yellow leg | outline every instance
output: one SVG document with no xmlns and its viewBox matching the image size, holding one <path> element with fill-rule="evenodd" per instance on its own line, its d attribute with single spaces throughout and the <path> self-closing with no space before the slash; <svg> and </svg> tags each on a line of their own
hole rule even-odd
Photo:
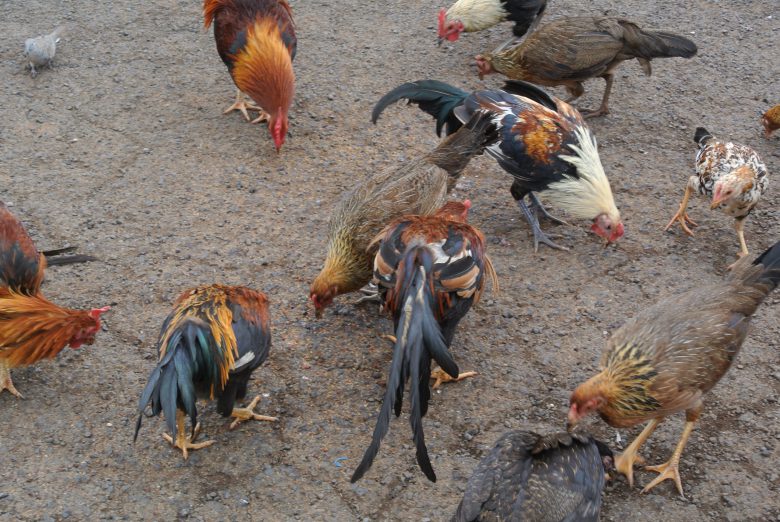
<svg viewBox="0 0 780 522">
<path fill-rule="evenodd" d="M 668 462 L 657 466 L 649 466 L 644 469 L 660 473 L 655 479 L 643 488 L 642 493 L 645 493 L 663 481 L 669 479 L 673 479 L 680 494 L 684 499 L 683 490 L 678 468 L 680 457 L 695 424 L 695 420 L 687 420 L 682 434 L 677 446 Z"/>
<path fill-rule="evenodd" d="M 237 89 L 237 93 L 235 102 L 229 107 L 223 111 L 223 114 L 227 114 L 235 110 L 240 111 L 244 116 L 247 121 L 251 121 L 249 115 L 247 111 L 250 110 L 259 111 L 263 113 L 262 109 L 256 105 L 250 102 L 249 103 L 245 100 L 244 95 L 240 89 Z"/>
<path fill-rule="evenodd" d="M 633 487 L 633 467 L 635 462 L 641 464 L 645 461 L 638 453 L 641 447 L 651 435 L 660 423 L 662 419 L 653 419 L 624 451 L 615 460 L 615 469 L 619 472 L 626 476 L 630 487 Z"/>
<path fill-rule="evenodd" d="M 235 419 L 230 426 L 230 430 L 234 429 L 242 422 L 248 420 L 252 420 L 276 422 L 279 418 L 267 416 L 257 414 L 253 411 L 259 401 L 261 398 L 258 394 L 246 408 L 233 408 L 231 414 Z"/>
<path fill-rule="evenodd" d="M 457 378 L 454 378 L 448 374 L 443 370 L 438 367 L 431 372 L 431 378 L 436 380 L 432 387 L 434 389 L 439 388 L 443 383 L 452 382 L 457 382 L 470 377 L 476 376 L 477 372 L 473 371 L 467 372 L 460 372 Z"/>
<path fill-rule="evenodd" d="M 23 397 L 14 386 L 11 379 L 10 370 L 7 363 L 4 359 L 0 359 L 0 392 L 7 389 L 10 393 L 18 398 L 23 398 Z"/>
<path fill-rule="evenodd" d="M 694 234 L 687 225 L 689 224 L 694 227 L 698 226 L 687 214 L 687 207 L 692 191 L 690 185 L 687 184 L 684 195 L 677 213 L 675 214 L 667 225 L 664 230 L 669 230 L 677 220 L 686 234 L 693 236 Z"/>
<path fill-rule="evenodd" d="M 177 428 L 176 439 L 165 433 L 163 434 L 163 438 L 174 446 L 182 450 L 184 459 L 188 459 L 188 451 L 200 449 L 210 446 L 216 442 L 212 440 L 199 443 L 194 443 L 199 433 L 200 429 L 199 424 L 195 426 L 194 433 L 191 438 L 185 435 L 185 415 L 183 411 L 177 409 Z"/>
</svg>

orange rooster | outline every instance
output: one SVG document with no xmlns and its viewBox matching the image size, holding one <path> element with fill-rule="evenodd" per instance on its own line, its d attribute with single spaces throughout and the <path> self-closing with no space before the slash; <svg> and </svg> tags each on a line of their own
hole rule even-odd
<svg viewBox="0 0 780 522">
<path fill-rule="evenodd" d="M 779 104 L 767 110 L 764 114 L 762 118 L 762 124 L 764 128 L 765 137 L 768 139 L 772 134 L 775 130 L 780 129 L 780 104 Z"/>
<path fill-rule="evenodd" d="M 238 89 L 235 103 L 228 108 L 225 113 L 238 109 L 249 120 L 248 110 L 259 110 L 259 116 L 251 123 L 267 122 L 278 153 L 284 143 L 288 128 L 288 113 L 293 99 L 295 78 L 292 65 L 296 50 L 296 39 L 291 9 L 286 0 L 204 0 L 204 24 L 206 28 L 214 23 L 214 35 L 219 55 L 227 67 Z M 249 104 L 244 101 L 242 92 L 251 97 L 258 105 Z"/>
<path fill-rule="evenodd" d="M 33 364 L 43 359 L 53 358 L 67 345 L 75 349 L 84 344 L 92 344 L 101 326 L 100 317 L 109 307 L 84 311 L 62 308 L 50 302 L 41 294 L 40 289 L 47 263 L 45 253 L 39 253 L 21 222 L 0 201 L 0 392 L 6 390 L 18 397 L 22 397 L 13 384 L 8 369 Z M 58 263 L 77 262 L 87 259 L 79 255 Z"/>
</svg>

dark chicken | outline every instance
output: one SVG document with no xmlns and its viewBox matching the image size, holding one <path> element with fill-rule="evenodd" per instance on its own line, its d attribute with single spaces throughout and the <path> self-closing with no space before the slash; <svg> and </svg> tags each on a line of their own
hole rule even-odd
<svg viewBox="0 0 780 522">
<path fill-rule="evenodd" d="M 597 522 L 599 518 L 602 490 L 605 483 L 605 472 L 612 468 L 612 452 L 606 445 L 587 436 L 575 434 L 557 433 L 543 436 L 529 431 L 511 431 L 502 436 L 487 456 L 482 459 L 467 484 L 465 494 L 451 522 L 504 521 L 558 521 Z"/>
<path fill-rule="evenodd" d="M 623 19 L 600 17 L 572 17 L 554 21 L 541 27 L 517 46 L 476 57 L 480 78 L 494 72 L 502 73 L 510 79 L 527 81 L 544 86 L 565 86 L 571 96 L 570 103 L 584 93 L 583 81 L 601 76 L 605 81 L 606 85 L 600 109 L 585 114 L 589 117 L 609 114 L 608 102 L 614 78 L 614 70 L 624 61 L 636 58 L 647 76 L 651 74 L 650 60 L 654 58 L 678 57 L 691 58 L 698 52 L 696 45 L 688 39 L 671 33 L 643 31 L 634 23 Z"/>
<path fill-rule="evenodd" d="M 568 104 L 525 82 L 507 82 L 502 90 L 480 90 L 471 94 L 442 82 L 429 80 L 404 84 L 392 90 L 376 103 L 371 119 L 375 123 L 383 110 L 394 101 L 406 99 L 437 119 L 436 131 L 439 135 L 445 126 L 448 134 L 456 131 L 476 110 L 490 111 L 499 130 L 500 140 L 485 150 L 515 179 L 510 190 L 533 230 L 535 251 L 540 242 L 554 248 L 562 248 L 548 238 L 539 225 L 537 213 L 552 219 L 538 200 L 535 193 L 543 193 L 545 197 L 577 218 L 592 220 L 591 230 L 609 243 L 617 241 L 624 234 L 624 227 L 599 156 L 595 138 L 579 113 Z M 523 201 L 527 195 L 531 200 L 530 206 Z"/>
<path fill-rule="evenodd" d="M 331 304 L 335 296 L 359 290 L 370 282 L 373 274 L 373 262 L 376 249 L 369 244 L 388 223 L 407 214 L 425 215 L 433 213 L 445 203 L 447 195 L 455 186 L 461 174 L 472 158 L 497 140 L 496 128 L 489 113 L 477 112 L 461 129 L 442 141 L 436 149 L 425 155 L 395 168 L 375 173 L 362 182 L 343 198 L 331 216 L 328 233 L 327 255 L 323 268 L 311 285 L 310 296 L 318 316 Z"/>
<path fill-rule="evenodd" d="M 162 412 L 171 435 L 163 434 L 165 439 L 183 452 L 184 459 L 188 458 L 188 451 L 210 446 L 215 441 L 195 442 L 199 429 L 197 419 L 196 398 L 217 399 L 217 412 L 226 417 L 235 417 L 231 430 L 241 421 L 250 420 L 277 421 L 275 417 L 260 416 L 252 411 L 259 400 L 259 395 L 245 408 L 234 408 L 235 401 L 245 398 L 250 375 L 268 358 L 271 340 L 267 297 L 262 293 L 243 287 L 213 284 L 185 291 L 177 300 L 172 311 L 163 323 L 158 342 L 159 362 L 151 374 L 139 402 L 139 414 L 134 436 L 136 440 L 146 408 L 151 405 L 151 416 L 157 416 Z M 185 434 L 185 414 L 190 418 L 192 429 L 190 437 Z"/>
<path fill-rule="evenodd" d="M 720 208 L 735 219 L 734 225 L 740 245 L 739 258 L 749 253 L 744 237 L 744 221 L 756 206 L 769 184 L 767 168 L 756 151 L 748 146 L 725 141 L 713 137 L 706 129 L 698 127 L 693 138 L 699 147 L 696 157 L 696 175 L 689 178 L 680 207 L 666 227 L 666 231 L 673 226 L 675 222 L 679 222 L 684 232 L 690 236 L 694 235 L 688 226 L 698 226 L 687 214 L 688 201 L 692 194 L 711 196 L 710 210 Z"/>
<path fill-rule="evenodd" d="M 458 0 L 448 9 L 442 8 L 439 13 L 438 22 L 438 28 L 439 46 L 443 40 L 456 41 L 462 32 L 474 32 L 484 30 L 504 21 L 514 22 L 513 35 L 518 39 L 534 28 L 538 24 L 546 9 L 547 0 Z"/>
<path fill-rule="evenodd" d="M 67 264 L 92 260 L 89 256 L 46 257 L 70 251 L 70 248 L 39 252 L 21 222 L 0 201 L 0 391 L 6 390 L 18 397 L 22 397 L 12 383 L 9 369 L 33 364 L 41 360 L 53 358 L 67 346 L 75 349 L 85 344 L 91 345 L 101 327 L 100 317 L 109 307 L 84 311 L 62 308 L 47 300 L 40 292 L 48 259 L 50 264 Z"/>
<path fill-rule="evenodd" d="M 642 490 L 648 491 L 664 480 L 673 479 L 681 496 L 683 492 L 678 466 L 681 454 L 703 408 L 703 396 L 714 387 L 730 368 L 748 333 L 752 315 L 765 298 L 780 282 L 780 241 L 751 263 L 746 257 L 739 261 L 728 279 L 667 298 L 645 309 L 614 333 L 608 342 L 602 358 L 600 373 L 578 386 L 571 396 L 568 418 L 570 428 L 590 413 L 597 412 L 611 427 L 624 428 L 650 421 L 641 433 L 615 461 L 616 469 L 627 476 L 629 484 L 633 485 L 633 463 L 641 461 L 637 451 L 663 420 L 676 412 L 686 411 L 686 424 L 678 444 L 667 464 L 645 468 L 660 474 Z"/>
<path fill-rule="evenodd" d="M 495 273 L 485 251 L 484 238 L 480 231 L 465 222 L 470 203 L 448 202 L 432 216 L 406 216 L 388 226 L 376 239 L 382 241 L 374 263 L 374 281 L 378 286 L 385 308 L 393 315 L 395 335 L 392 360 L 387 381 L 387 387 L 371 443 L 352 477 L 352 482 L 359 480 L 371 466 L 389 426 L 391 411 L 400 416 L 405 385 L 410 381 L 410 419 L 418 464 L 429 480 L 436 481 L 425 443 L 422 420 L 427 411 L 430 397 L 431 359 L 435 360 L 446 374 L 457 381 L 460 372 L 449 350 L 457 325 L 474 303 L 478 302 L 488 278 L 496 285 Z"/>
<path fill-rule="evenodd" d="M 288 131 L 288 112 L 293 100 L 295 79 L 292 63 L 295 56 L 297 43 L 291 9 L 286 0 L 204 0 L 204 26 L 214 25 L 214 36 L 219 54 L 229 71 L 238 90 L 235 102 L 224 113 L 239 109 L 249 121 L 247 109 L 259 111 L 260 115 L 252 123 L 267 121 L 277 152 L 281 149 Z M 250 96 L 258 105 L 247 104 L 243 99 L 244 93 Z"/>
</svg>

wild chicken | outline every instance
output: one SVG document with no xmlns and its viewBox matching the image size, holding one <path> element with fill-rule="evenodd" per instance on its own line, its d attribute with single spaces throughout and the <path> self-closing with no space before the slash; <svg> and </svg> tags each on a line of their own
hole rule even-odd
<svg viewBox="0 0 780 522">
<path fill-rule="evenodd" d="M 511 79 L 528 81 L 543 86 L 565 86 L 571 97 L 569 104 L 584 93 L 583 81 L 600 76 L 605 80 L 606 85 L 600 109 L 584 113 L 587 118 L 609 114 L 608 102 L 614 79 L 614 71 L 623 61 L 637 58 L 646 75 L 651 75 L 650 60 L 654 58 L 679 57 L 690 58 L 696 54 L 698 48 L 692 41 L 672 33 L 643 31 L 634 23 L 623 19 L 603 17 L 571 17 L 554 21 L 541 27 L 516 47 L 476 56 L 477 66 L 480 77 L 495 72 L 503 74 Z"/>
<path fill-rule="evenodd" d="M 514 37 L 520 38 L 537 25 L 545 12 L 547 0 L 458 0 L 448 9 L 441 8 L 438 17 L 438 40 L 439 46 L 445 40 L 453 42 L 457 40 L 462 32 L 477 32 L 491 27 L 505 21 L 514 22 L 513 31 Z"/>
<path fill-rule="evenodd" d="M 341 200 L 330 219 L 326 260 L 322 269 L 311 286 L 310 296 L 318 316 L 339 295 L 359 290 L 371 281 L 373 274 L 373 261 L 376 249 L 369 244 L 389 222 L 407 214 L 424 215 L 431 214 L 444 204 L 448 193 L 454 188 L 461 174 L 473 157 L 479 154 L 497 139 L 496 128 L 489 114 L 477 110 L 466 125 L 443 141 L 431 152 L 395 168 L 375 173 L 360 183 Z"/>
<path fill-rule="evenodd" d="M 458 367 L 449 351 L 457 325 L 482 294 L 487 279 L 491 279 L 495 288 L 495 273 L 485 251 L 484 237 L 480 231 L 465 222 L 470 204 L 467 199 L 465 203 L 449 202 L 431 216 L 405 216 L 388 225 L 376 238 L 381 243 L 374 262 L 374 278 L 386 309 L 393 315 L 395 335 L 392 360 L 387 381 L 386 391 L 370 445 L 352 477 L 352 482 L 359 480 L 370 468 L 389 427 L 391 410 L 399 417 L 402 406 L 402 397 L 406 383 L 410 380 L 410 419 L 418 464 L 428 479 L 435 482 L 436 476 L 432 467 L 425 442 L 422 419 L 427 412 L 430 397 L 431 359 L 440 365 L 439 373 L 446 373 L 453 381 L 461 378 Z"/>
<path fill-rule="evenodd" d="M 624 226 L 614 201 L 610 185 L 601 163 L 595 138 L 578 112 L 568 104 L 527 83 L 514 81 L 507 82 L 502 90 L 480 90 L 471 94 L 442 82 L 429 80 L 404 84 L 394 89 L 378 101 L 371 115 L 374 124 L 387 105 L 402 99 L 414 103 L 437 120 L 436 132 L 440 135 L 445 126 L 448 134 L 454 132 L 477 110 L 490 111 L 499 130 L 500 140 L 485 150 L 514 178 L 511 192 L 532 229 L 536 251 L 540 242 L 554 248 L 564 249 L 549 238 L 540 227 L 538 214 L 558 222 L 564 222 L 549 215 L 534 193 L 540 193 L 576 218 L 592 220 L 591 230 L 609 243 L 617 241 L 624 234 Z M 524 203 L 527 195 L 532 205 Z"/>
<path fill-rule="evenodd" d="M 469 522 L 503 520 L 517 520 L 597 522 L 599 518 L 602 490 L 605 483 L 605 471 L 612 469 L 613 459 L 612 451 L 604 444 L 588 436 L 564 433 L 541 435 L 528 431 L 511 431 L 502 436 L 491 451 L 479 464 L 467 484 L 465 494 L 451 522 Z"/>
<path fill-rule="evenodd" d="M 231 430 L 245 420 L 277 421 L 276 417 L 262 416 L 253 411 L 260 399 L 259 395 L 245 408 L 234 407 L 236 401 L 245 398 L 250 375 L 268 358 L 271 340 L 267 297 L 262 293 L 245 287 L 214 284 L 185 291 L 175 302 L 173 309 L 163 323 L 158 342 L 158 364 L 152 372 L 139 400 L 139 413 L 134 436 L 136 441 L 147 406 L 151 405 L 151 417 L 163 413 L 170 433 L 162 435 L 167 441 L 182 451 L 185 460 L 189 451 L 211 446 L 215 441 L 195 442 L 201 427 L 197 421 L 196 398 L 217 399 L 217 410 L 223 417 L 234 417 Z M 192 430 L 188 437 L 185 433 L 185 415 L 189 416 Z"/>
<path fill-rule="evenodd" d="M 18 397 L 22 397 L 11 380 L 10 369 L 33 364 L 44 359 L 53 358 L 67 346 L 75 349 L 85 344 L 91 345 L 101 327 L 100 317 L 109 307 L 84 311 L 63 308 L 47 300 L 40 291 L 47 263 L 46 254 L 53 255 L 71 250 L 62 249 L 39 253 L 23 225 L 4 204 L 0 201 L 0 392 L 6 390 Z M 67 256 L 50 259 L 49 264 L 66 264 L 91 260 L 89 256 Z"/>
<path fill-rule="evenodd" d="M 660 474 L 642 490 L 646 492 L 667 479 L 673 479 L 681 496 L 683 492 L 678 466 L 681 454 L 703 408 L 703 396 L 717 384 L 733 363 L 748 333 L 752 315 L 765 298 L 780 282 L 780 241 L 751 263 L 747 258 L 740 260 L 728 279 L 723 281 L 690 290 L 684 293 L 666 298 L 641 312 L 612 335 L 602 357 L 601 372 L 576 388 L 571 397 L 568 418 L 570 429 L 591 412 L 597 412 L 611 427 L 624 428 L 650 421 L 641 433 L 615 461 L 616 469 L 627 476 L 629 484 L 633 486 L 633 464 L 642 460 L 637 454 L 641 446 L 665 418 L 679 411 L 685 411 L 686 423 L 680 440 L 669 461 L 662 465 L 645 468 Z"/>
<path fill-rule="evenodd" d="M 291 8 L 286 0 L 204 0 L 204 24 L 206 28 L 214 23 L 214 35 L 219 55 L 227 67 L 237 88 L 236 101 L 224 113 L 239 110 L 249 120 L 248 110 L 259 110 L 259 116 L 251 123 L 268 122 L 268 127 L 278 153 L 285 141 L 288 129 L 288 113 L 293 100 L 295 79 L 292 63 L 295 56 L 297 43 Z M 247 104 L 244 100 L 244 93 L 252 98 L 258 105 Z"/>
<path fill-rule="evenodd" d="M 721 140 L 714 137 L 706 129 L 698 127 L 693 138 L 699 147 L 696 157 L 696 175 L 689 178 L 680 207 L 664 230 L 668 230 L 678 221 L 684 232 L 691 236 L 695 235 L 688 225 L 696 228 L 697 224 L 687 215 L 687 208 L 690 197 L 694 193 L 712 197 L 710 209 L 720 208 L 729 215 L 735 218 L 735 228 L 741 249 L 737 256 L 742 257 L 749 253 L 744 237 L 744 221 L 755 207 L 768 186 L 768 175 L 767 168 L 755 150 L 747 146 Z"/>
<path fill-rule="evenodd" d="M 762 118 L 762 124 L 764 128 L 766 139 L 770 138 L 773 132 L 780 128 L 780 104 L 779 104 L 767 110 L 764 114 Z"/>
</svg>

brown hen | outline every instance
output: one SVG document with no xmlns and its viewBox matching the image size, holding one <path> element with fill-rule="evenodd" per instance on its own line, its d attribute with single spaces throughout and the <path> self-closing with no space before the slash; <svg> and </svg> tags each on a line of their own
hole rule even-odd
<svg viewBox="0 0 780 522">
<path fill-rule="evenodd" d="M 646 75 L 651 75 L 650 59 L 665 57 L 693 57 L 697 51 L 696 45 L 684 37 L 669 33 L 644 31 L 634 23 L 623 19 L 603 17 L 571 17 L 554 21 L 541 27 L 527 37 L 521 44 L 509 49 L 502 49 L 476 57 L 480 77 L 497 71 L 511 79 L 522 80 L 544 86 L 565 86 L 572 97 L 569 102 L 579 98 L 584 92 L 583 81 L 597 77 L 605 78 L 606 86 L 600 108 L 583 115 L 590 117 L 608 114 L 608 102 L 614 78 L 614 70 L 624 61 L 636 58 L 640 63 Z"/>
<path fill-rule="evenodd" d="M 642 490 L 649 490 L 664 480 L 673 479 L 681 496 L 683 492 L 678 466 L 681 454 L 703 407 L 703 397 L 727 372 L 737 355 L 747 335 L 752 315 L 764 299 L 780 282 L 780 241 L 751 263 L 745 258 L 739 261 L 731 275 L 726 280 L 669 297 L 644 310 L 613 334 L 602 357 L 602 371 L 578 387 L 570 398 L 569 429 L 591 412 L 596 412 L 612 427 L 630 427 L 642 422 L 651 421 L 641 433 L 616 460 L 615 466 L 633 484 L 633 463 L 641 460 L 637 453 L 641 446 L 666 417 L 680 411 L 686 411 L 686 423 L 680 440 L 669 461 L 662 465 L 645 468 L 660 474 Z"/>
</svg>

